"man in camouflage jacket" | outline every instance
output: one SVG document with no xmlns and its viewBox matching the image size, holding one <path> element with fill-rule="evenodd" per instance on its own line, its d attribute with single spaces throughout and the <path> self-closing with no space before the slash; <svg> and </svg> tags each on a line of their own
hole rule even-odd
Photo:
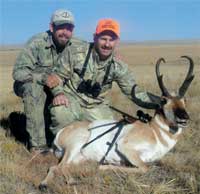
<svg viewBox="0 0 200 194">
<path fill-rule="evenodd" d="M 63 82 L 58 85 L 51 90 L 54 97 L 51 109 L 51 117 L 52 121 L 51 130 L 55 134 L 63 127 L 76 120 L 90 120 L 88 121 L 99 119 L 113 119 L 113 115 L 108 105 L 109 103 L 108 94 L 111 90 L 113 81 L 115 81 L 125 95 L 139 105 L 141 105 L 140 101 L 148 102 L 152 105 L 149 97 L 149 93 L 144 92 L 136 85 L 133 74 L 128 68 L 127 64 L 116 58 L 113 54 L 115 48 L 119 41 L 119 36 L 120 32 L 118 23 L 111 19 L 104 19 L 99 21 L 94 36 L 94 43 L 88 44 L 82 44 L 71 52 L 70 64 L 68 58 L 68 54 L 63 53 L 62 57 L 58 62 L 56 69 L 57 74 L 62 78 Z M 131 96 L 133 92 L 135 97 Z"/>
<path fill-rule="evenodd" d="M 26 115 L 26 128 L 30 136 L 29 149 L 36 148 L 45 147 L 46 143 L 45 130 L 47 131 L 50 120 L 49 119 L 49 115 L 48 106 L 52 99 L 50 94 L 49 89 L 59 84 L 60 80 L 61 81 L 57 75 L 53 73 L 55 65 L 63 53 L 74 52 L 70 50 L 80 45 L 78 44 L 83 44 L 84 42 L 75 38 L 72 38 L 72 35 L 74 27 L 74 18 L 71 12 L 66 10 L 56 10 L 53 14 L 51 20 L 50 26 L 50 30 L 43 33 L 38 34 L 32 37 L 27 43 L 22 51 L 19 55 L 14 66 L 13 72 L 14 84 L 14 88 L 15 94 L 23 98 L 24 107 L 24 111 Z"/>
</svg>

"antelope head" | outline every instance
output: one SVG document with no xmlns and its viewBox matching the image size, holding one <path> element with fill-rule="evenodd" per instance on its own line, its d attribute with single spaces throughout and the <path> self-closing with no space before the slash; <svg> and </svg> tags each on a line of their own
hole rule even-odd
<svg viewBox="0 0 200 194">
<path fill-rule="evenodd" d="M 159 67 L 161 63 L 166 61 L 162 58 L 159 59 L 156 64 L 156 75 L 160 89 L 162 93 L 160 108 L 158 111 L 162 112 L 163 115 L 166 120 L 171 128 L 175 130 L 179 128 L 180 127 L 182 128 L 187 126 L 187 121 L 189 120 L 189 116 L 185 108 L 185 101 L 184 96 L 186 92 L 194 77 L 193 72 L 194 65 L 193 61 L 190 57 L 186 56 L 182 56 L 182 58 L 188 59 L 189 63 L 189 69 L 187 73 L 186 77 L 178 91 L 177 95 L 173 94 L 173 95 L 169 93 L 163 82 L 163 75 L 160 74 Z"/>
<path fill-rule="evenodd" d="M 165 86 L 163 82 L 163 75 L 160 74 L 160 70 L 159 69 L 161 62 L 165 63 L 165 60 L 162 58 L 158 59 L 157 63 L 156 64 L 156 75 L 159 87 L 162 93 L 161 97 L 148 93 L 147 93 L 152 102 L 144 102 L 139 99 L 135 96 L 135 89 L 136 85 L 133 87 L 132 92 L 133 101 L 138 105 L 144 108 L 151 109 L 155 109 L 157 114 L 161 114 L 165 121 L 170 128 L 173 128 L 177 130 L 180 127 L 186 127 L 187 125 L 187 121 L 189 120 L 189 116 L 185 108 L 185 101 L 184 96 L 188 88 L 194 77 L 193 72 L 194 65 L 193 61 L 190 57 L 186 56 L 182 56 L 182 58 L 188 59 L 189 63 L 189 69 L 187 73 L 186 77 L 179 89 L 177 94 L 170 94 Z"/>
</svg>

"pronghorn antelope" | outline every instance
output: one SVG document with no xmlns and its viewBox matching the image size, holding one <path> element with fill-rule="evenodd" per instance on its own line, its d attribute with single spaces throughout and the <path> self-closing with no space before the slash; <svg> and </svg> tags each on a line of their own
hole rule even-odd
<svg viewBox="0 0 200 194">
<path fill-rule="evenodd" d="M 146 172 L 148 169 L 146 163 L 155 161 L 163 157 L 169 150 L 173 148 L 182 132 L 182 129 L 186 127 L 189 117 L 186 111 L 185 106 L 184 95 L 194 77 L 193 72 L 193 67 L 194 65 L 192 59 L 186 56 L 181 56 L 189 61 L 189 70 L 185 79 L 178 92 L 178 95 L 171 95 L 166 88 L 163 83 L 162 75 L 160 75 L 159 67 L 161 62 L 166 62 L 162 57 L 156 62 L 156 74 L 159 86 L 163 95 L 158 98 L 159 103 L 154 104 L 157 106 L 150 106 L 155 108 L 155 114 L 151 121 L 147 123 L 142 122 L 139 120 L 125 125 L 125 124 L 101 136 L 105 132 L 114 126 L 116 126 L 116 121 L 99 120 L 92 122 L 83 121 L 75 122 L 59 131 L 54 141 L 54 143 L 58 150 L 63 151 L 62 159 L 58 165 L 51 167 L 46 177 L 39 186 L 41 189 L 46 187 L 49 182 L 54 176 L 55 172 L 59 171 L 61 172 L 65 169 L 70 168 L 70 164 L 79 164 L 84 161 L 89 160 L 93 160 L 99 162 L 104 158 L 103 162 L 100 163 L 100 169 L 120 169 L 130 171 Z M 147 103 L 142 103 L 138 98 L 138 103 L 144 107 L 149 108 Z M 107 154 L 107 152 L 111 145 L 111 141 L 114 144 L 113 145 Z M 129 167 L 123 166 L 123 164 L 129 164 Z M 138 168 L 131 168 L 130 165 L 137 167 Z M 112 141 L 115 137 L 114 143 Z"/>
</svg>

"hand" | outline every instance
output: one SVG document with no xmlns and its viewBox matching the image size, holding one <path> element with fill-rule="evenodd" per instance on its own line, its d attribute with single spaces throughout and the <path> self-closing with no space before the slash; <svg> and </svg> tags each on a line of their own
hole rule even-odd
<svg viewBox="0 0 200 194">
<path fill-rule="evenodd" d="M 46 80 L 46 84 L 49 88 L 53 88 L 57 86 L 61 83 L 62 83 L 62 81 L 60 77 L 58 75 L 54 74 L 49 74 L 51 75 L 48 75 Z"/>
<path fill-rule="evenodd" d="M 58 94 L 58 95 L 54 97 L 53 102 L 52 102 L 54 106 L 65 105 L 67 107 L 69 104 L 68 98 L 63 94 Z"/>
</svg>

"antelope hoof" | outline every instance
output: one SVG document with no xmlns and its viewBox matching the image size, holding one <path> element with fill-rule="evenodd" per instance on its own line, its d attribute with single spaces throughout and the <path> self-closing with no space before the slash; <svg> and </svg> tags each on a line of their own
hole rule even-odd
<svg viewBox="0 0 200 194">
<path fill-rule="evenodd" d="M 39 187 L 38 187 L 40 191 L 46 191 L 47 189 L 47 185 L 42 183 L 40 183 Z"/>
</svg>

